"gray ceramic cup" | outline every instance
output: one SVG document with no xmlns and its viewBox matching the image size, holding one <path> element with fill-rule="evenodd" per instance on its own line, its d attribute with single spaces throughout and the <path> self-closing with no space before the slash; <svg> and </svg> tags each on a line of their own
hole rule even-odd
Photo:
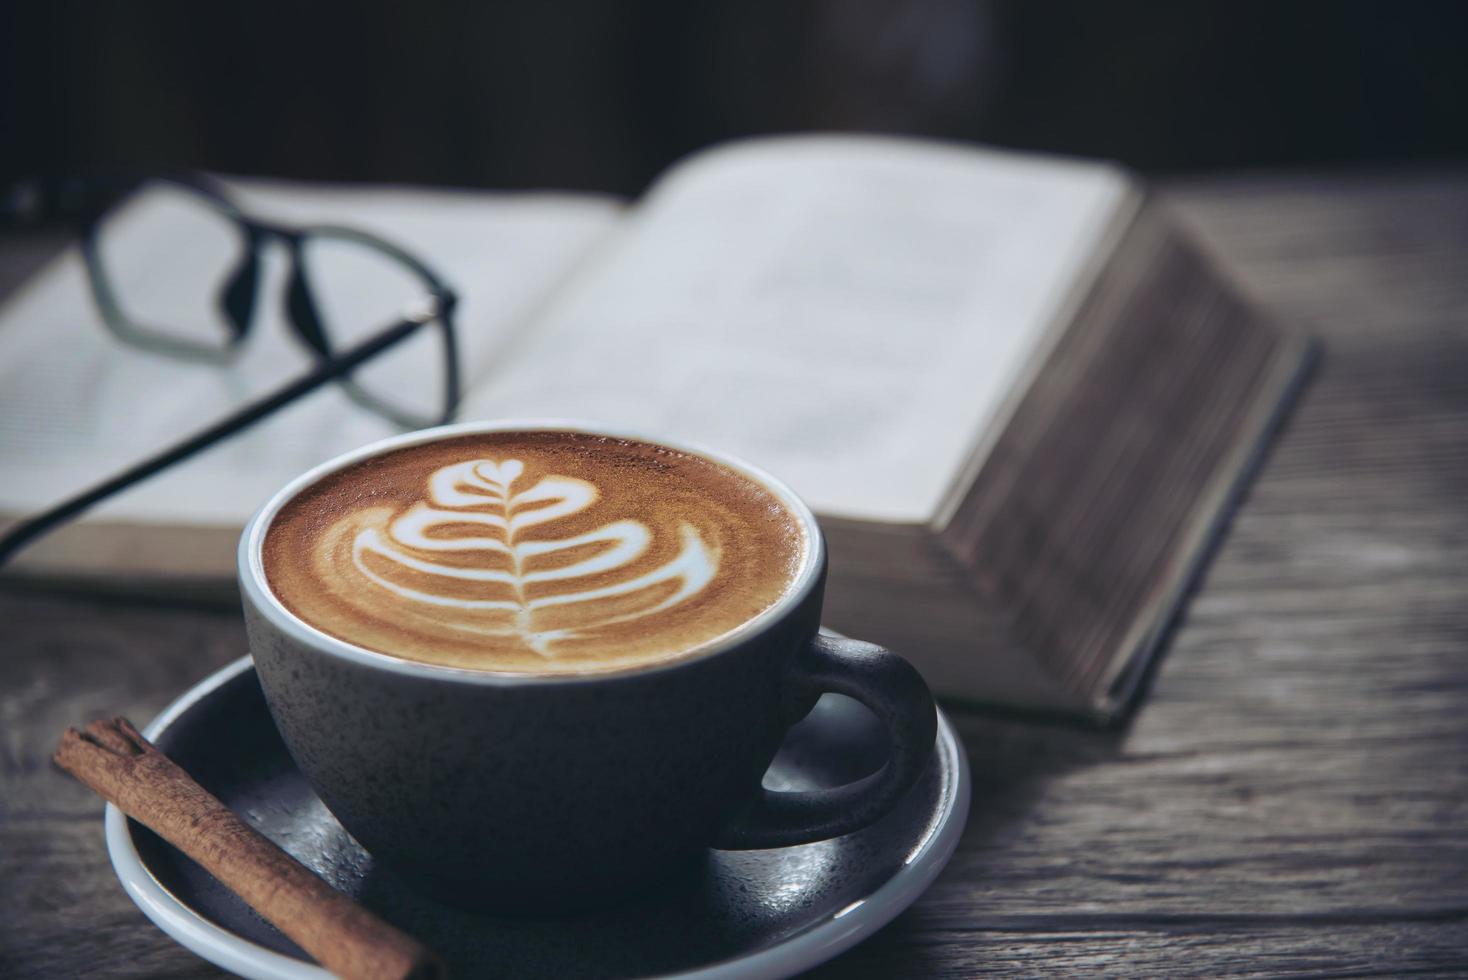
<svg viewBox="0 0 1468 980">
<path fill-rule="evenodd" d="M 805 844 L 849 833 L 876 821 L 896 804 L 929 764 L 935 739 L 935 709 L 925 683 L 908 663 L 886 649 L 819 630 L 826 562 L 824 541 L 810 509 L 777 479 L 727 455 L 636 433 L 578 424 L 520 421 L 450 426 L 389 439 L 332 460 L 286 485 L 251 519 L 240 542 L 238 569 L 250 646 L 269 708 L 287 747 L 321 800 L 378 862 L 442 897 L 506 911 L 533 913 L 592 907 L 645 889 L 697 863 L 710 848 L 753 849 Z M 265 584 L 261 545 L 270 521 L 287 500 L 328 473 L 391 449 L 477 432 L 549 429 L 631 438 L 701 455 L 742 473 L 772 491 L 805 526 L 810 548 L 786 597 L 717 644 L 689 656 L 630 671 L 570 676 L 519 675 L 428 665 L 377 653 L 322 633 L 288 611 Z M 884 768 L 851 784 L 799 793 L 766 789 L 761 780 L 788 727 L 804 716 L 823 692 L 839 692 L 865 703 L 889 729 L 891 750 Z"/>
</svg>

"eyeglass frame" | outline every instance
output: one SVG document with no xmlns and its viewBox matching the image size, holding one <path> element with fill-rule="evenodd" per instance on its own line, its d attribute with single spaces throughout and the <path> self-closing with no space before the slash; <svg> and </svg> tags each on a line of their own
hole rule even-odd
<svg viewBox="0 0 1468 980">
<path fill-rule="evenodd" d="M 94 298 L 105 327 L 123 342 L 179 358 L 223 364 L 233 361 L 254 321 L 253 315 L 261 251 L 272 239 L 284 242 L 292 257 L 292 273 L 287 295 L 291 326 L 318 361 L 314 369 L 297 380 L 247 404 L 200 432 L 143 460 L 111 478 L 9 527 L 0 537 L 0 569 L 23 547 L 107 498 L 239 432 L 331 382 L 337 382 L 354 402 L 407 428 L 424 428 L 358 399 L 376 400 L 352 381 L 351 372 L 426 327 L 435 325 L 444 331 L 445 367 L 445 405 L 442 417 L 426 424 L 444 424 L 454 417 L 461 396 L 454 316 L 458 295 L 431 270 L 408 251 L 369 232 L 337 225 L 290 226 L 247 216 L 209 177 L 189 175 L 154 179 L 199 193 L 246 232 L 252 266 L 250 308 L 242 312 L 225 305 L 232 336 L 220 347 L 196 344 L 139 326 L 121 309 L 101 262 L 97 233 L 111 208 L 88 211 L 83 218 L 80 244 Z M 427 304 L 347 349 L 332 351 L 317 314 L 290 309 L 292 294 L 305 295 L 300 247 L 313 234 L 349 239 L 376 248 L 405 264 L 423 279 L 428 289 Z"/>
<path fill-rule="evenodd" d="M 406 412 L 372 395 L 347 376 L 337 380 L 346 395 L 363 408 L 409 430 L 449 423 L 461 397 L 455 318 L 458 295 L 422 261 L 399 245 L 364 230 L 333 224 L 294 225 L 260 219 L 243 212 L 217 180 L 204 174 L 157 176 L 148 181 L 194 194 L 203 206 L 211 207 L 243 232 L 244 244 L 238 267 L 232 270 L 219 298 L 230 335 L 222 346 L 189 341 L 140 324 L 123 309 L 110 279 L 102 253 L 100 232 L 113 208 L 91 209 L 83 218 L 80 245 L 93 297 L 105 327 L 122 342 L 163 355 L 227 365 L 237 357 L 255 322 L 258 305 L 261 258 L 270 242 L 283 244 L 290 259 L 286 296 L 287 319 L 296 337 L 318 361 L 335 356 L 311 287 L 303 247 L 311 238 L 344 240 L 374 249 L 401 264 L 420 278 L 439 311 L 444 357 L 444 408 L 436 417 Z"/>
</svg>

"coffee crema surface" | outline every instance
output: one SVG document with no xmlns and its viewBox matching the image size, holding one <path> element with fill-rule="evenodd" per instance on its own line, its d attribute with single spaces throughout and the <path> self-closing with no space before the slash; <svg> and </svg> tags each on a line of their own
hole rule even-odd
<svg viewBox="0 0 1468 980">
<path fill-rule="evenodd" d="M 406 660 L 489 671 L 551 674 L 628 669 L 698 652 L 780 601 L 794 583 L 810 545 L 802 521 L 772 492 L 745 475 L 697 455 L 637 441 L 567 431 L 476 433 L 388 451 L 326 475 L 284 503 L 268 526 L 261 554 L 271 592 L 299 619 L 346 642 Z"/>
</svg>

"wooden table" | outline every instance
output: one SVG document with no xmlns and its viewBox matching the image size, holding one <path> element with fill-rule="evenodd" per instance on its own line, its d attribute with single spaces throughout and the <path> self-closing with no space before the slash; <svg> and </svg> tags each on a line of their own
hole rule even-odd
<svg viewBox="0 0 1468 980">
<path fill-rule="evenodd" d="M 1403 975 L 1468 970 L 1468 173 L 1213 179 L 1170 187 L 1186 218 L 1263 304 L 1326 341 L 1325 360 L 1172 640 L 1149 700 L 1126 731 L 1105 734 L 956 713 L 975 771 L 974 811 L 956 858 L 931 891 L 893 925 L 816 974 L 936 977 L 1004 973 Z M 9 593 L 0 608 L 0 976 L 218 975 L 149 924 L 120 890 L 104 852 L 100 802 L 46 762 L 65 725 L 119 711 L 143 721 L 188 685 L 246 650 L 237 612 Z M 9 246 L 8 277 L 26 249 Z"/>
</svg>

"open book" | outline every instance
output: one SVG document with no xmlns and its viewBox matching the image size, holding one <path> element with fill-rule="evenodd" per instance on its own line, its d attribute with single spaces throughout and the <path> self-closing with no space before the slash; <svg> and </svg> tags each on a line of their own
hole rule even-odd
<svg viewBox="0 0 1468 980">
<path fill-rule="evenodd" d="M 458 290 L 466 393 L 459 419 L 546 417 L 594 420 L 717 446 L 786 479 L 821 515 L 831 554 L 826 621 L 837 630 L 890 645 L 918 664 L 938 692 L 975 701 L 1109 717 L 1122 707 L 1251 460 L 1309 360 L 1307 343 L 1261 322 L 1124 172 L 1109 166 L 893 139 L 812 135 L 751 141 L 706 151 L 674 167 L 635 205 L 587 195 L 495 194 L 230 181 L 247 210 L 297 223 L 328 222 L 368 228 L 419 253 Z M 260 321 L 240 359 L 227 367 L 186 364 L 122 346 L 99 326 L 77 252 L 69 250 L 10 299 L 0 319 L 0 513 L 21 516 L 98 481 L 302 371 L 311 363 L 280 316 L 282 263 L 266 267 Z M 23 553 L 10 574 L 60 581 L 203 590 L 231 587 L 236 536 L 249 514 L 284 482 L 326 458 L 394 431 L 332 387 L 111 501 Z M 157 274 L 143 283 L 163 304 L 186 271 L 189 242 L 153 236 Z M 146 215 L 146 193 L 121 218 Z"/>
</svg>

